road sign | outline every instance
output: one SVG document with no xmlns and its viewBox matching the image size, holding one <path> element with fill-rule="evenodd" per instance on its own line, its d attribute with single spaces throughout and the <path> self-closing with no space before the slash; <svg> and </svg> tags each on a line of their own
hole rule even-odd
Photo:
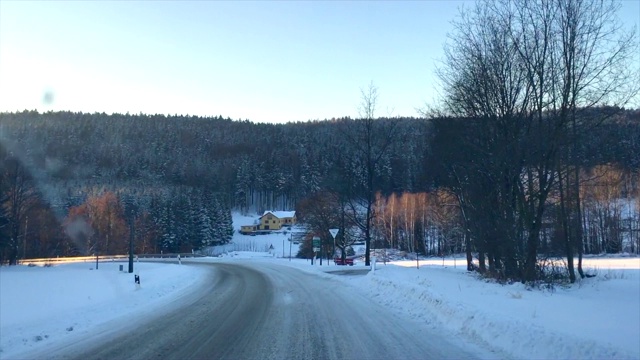
<svg viewBox="0 0 640 360">
<path fill-rule="evenodd" d="M 320 241 L 320 237 L 316 236 L 314 236 L 313 239 L 313 247 L 315 248 L 319 248 L 321 244 Z"/>
<path fill-rule="evenodd" d="M 313 250 L 313 252 L 319 252 L 320 250 L 320 248 L 318 247 L 314 247 Z"/>
<path fill-rule="evenodd" d="M 334 241 L 333 248 L 333 256 L 335 257 L 336 239 L 336 235 L 338 234 L 339 230 L 340 229 L 329 229 L 329 231 L 332 236 Z"/>
</svg>

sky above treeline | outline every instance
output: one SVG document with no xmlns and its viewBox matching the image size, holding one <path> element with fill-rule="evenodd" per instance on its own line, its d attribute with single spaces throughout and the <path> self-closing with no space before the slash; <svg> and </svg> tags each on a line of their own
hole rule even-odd
<svg viewBox="0 0 640 360">
<path fill-rule="evenodd" d="M 282 1 L 67 1 L 25 1 L 3 0 L 0 4 L 0 111 L 49 110 L 118 113 L 176 114 L 225 117 L 262 122 L 302 121 L 346 116 L 357 117 L 361 89 L 372 83 L 380 89 L 376 116 L 418 116 L 418 109 L 437 100 L 438 88 L 435 68 L 443 56 L 443 45 L 461 6 L 470 8 L 475 2 L 458 0 L 426 1 Z M 640 0 L 621 1 L 620 17 L 626 29 L 640 24 Z"/>
</svg>

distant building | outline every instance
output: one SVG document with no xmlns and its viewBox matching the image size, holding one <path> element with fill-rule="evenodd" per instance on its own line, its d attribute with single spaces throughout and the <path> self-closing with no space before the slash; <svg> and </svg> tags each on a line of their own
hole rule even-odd
<svg viewBox="0 0 640 360">
<path fill-rule="evenodd" d="M 240 231 L 241 234 L 249 234 L 254 233 L 257 229 L 257 225 L 242 225 Z"/>
<path fill-rule="evenodd" d="M 296 221 L 295 211 L 265 211 L 263 215 L 259 219 L 259 224 L 257 230 L 280 230 L 282 227 L 295 225 Z"/>
</svg>

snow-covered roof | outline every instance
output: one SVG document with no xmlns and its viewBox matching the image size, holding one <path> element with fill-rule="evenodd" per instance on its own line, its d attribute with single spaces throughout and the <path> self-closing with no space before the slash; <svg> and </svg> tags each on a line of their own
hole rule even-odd
<svg viewBox="0 0 640 360">
<path fill-rule="evenodd" d="M 293 218 L 295 215 L 295 211 L 265 211 L 262 216 L 263 217 L 269 213 L 270 213 L 280 219 L 285 218 Z"/>
</svg>

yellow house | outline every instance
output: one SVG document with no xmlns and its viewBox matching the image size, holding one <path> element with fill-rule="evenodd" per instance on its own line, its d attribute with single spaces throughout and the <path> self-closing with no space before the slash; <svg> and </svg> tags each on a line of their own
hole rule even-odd
<svg viewBox="0 0 640 360">
<path fill-rule="evenodd" d="M 284 226 L 290 226 L 296 223 L 295 211 L 265 211 L 263 215 L 259 219 L 258 230 L 280 230 Z"/>
</svg>

